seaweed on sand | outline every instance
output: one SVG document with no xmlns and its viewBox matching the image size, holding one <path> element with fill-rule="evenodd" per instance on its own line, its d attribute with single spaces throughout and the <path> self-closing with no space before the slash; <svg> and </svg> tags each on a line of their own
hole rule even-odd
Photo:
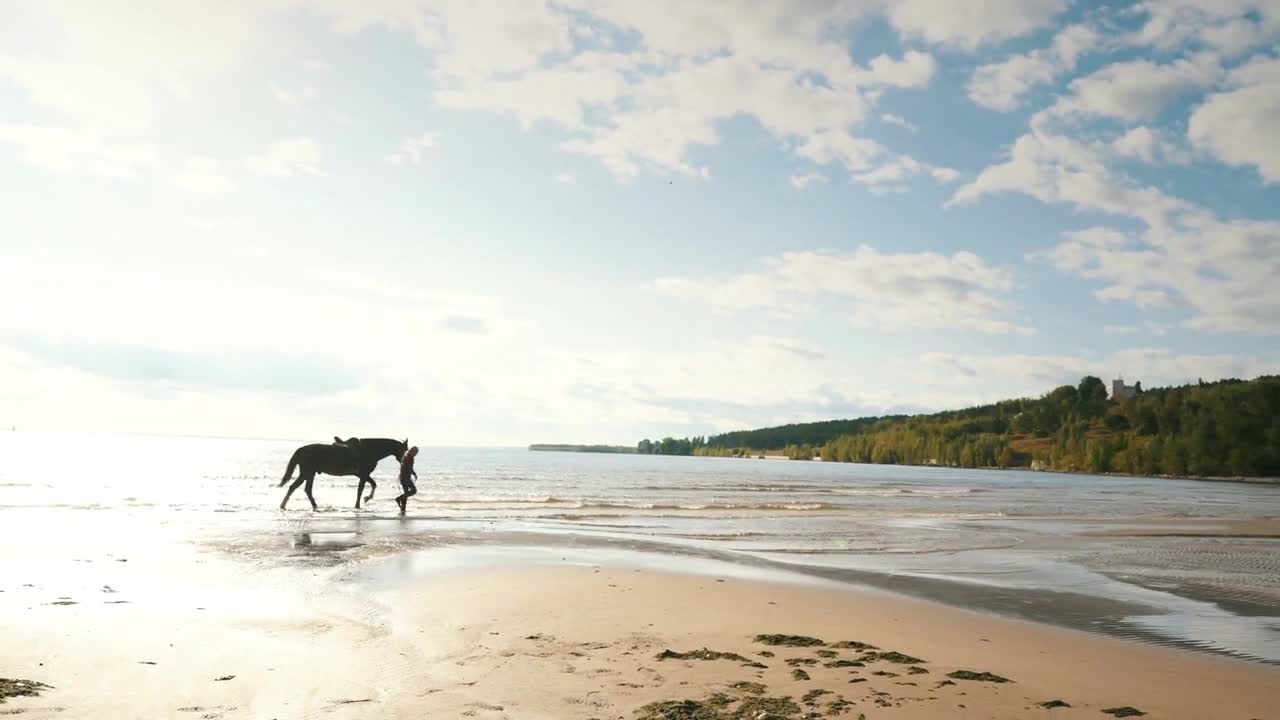
<svg viewBox="0 0 1280 720">
<path fill-rule="evenodd" d="M 817 665 L 818 660 L 811 658 L 790 658 L 785 661 L 787 665 L 795 667 L 794 666 L 804 665 L 808 666 Z"/>
<path fill-rule="evenodd" d="M 828 703 L 827 708 L 827 715 L 832 717 L 841 715 L 850 711 L 854 704 L 842 697 L 838 698 Z"/>
<path fill-rule="evenodd" d="M 725 717 L 721 712 L 722 707 L 714 698 L 701 701 L 690 700 L 666 701 L 651 703 L 638 709 L 635 714 L 636 720 L 721 720 Z"/>
<path fill-rule="evenodd" d="M 810 680 L 810 676 L 805 670 L 797 668 L 792 671 L 792 675 L 793 679 L 798 680 L 805 681 Z"/>
<path fill-rule="evenodd" d="M 764 695 L 767 690 L 766 686 L 760 683 L 747 681 L 740 681 L 732 684 L 730 687 L 738 691 L 754 695 Z"/>
<path fill-rule="evenodd" d="M 44 690 L 51 689 L 49 685 L 36 681 L 21 679 L 0 678 L 0 704 L 5 703 L 6 698 L 23 696 L 36 697 Z"/>
<path fill-rule="evenodd" d="M 838 657 L 839 653 L 837 651 L 825 649 L 820 649 L 815 652 L 815 654 L 823 658 L 829 658 L 827 659 Z"/>
<path fill-rule="evenodd" d="M 731 660 L 746 663 L 754 662 L 739 654 L 731 652 L 714 651 L 704 647 L 700 649 L 686 652 L 678 652 L 666 649 L 656 655 L 656 659 L 661 660 L 675 659 L 680 660 Z"/>
<path fill-rule="evenodd" d="M 807 647 L 822 646 L 827 644 L 823 641 L 813 637 L 798 635 L 776 634 L 759 634 L 754 637 L 755 642 L 761 643 L 774 646 Z"/>
<path fill-rule="evenodd" d="M 889 651 L 885 652 L 870 652 L 859 658 L 865 662 L 885 661 L 897 664 L 904 664 L 911 665 L 925 663 L 925 660 L 907 655 L 896 651 Z"/>
<path fill-rule="evenodd" d="M 835 648 L 847 649 L 866 650 L 877 650 L 878 648 L 873 645 L 859 641 L 851 640 L 846 640 L 831 644 L 830 647 Z"/>
<path fill-rule="evenodd" d="M 1072 706 L 1068 703 L 1060 699 L 1051 700 L 1037 703 L 1039 707 L 1047 709 L 1062 708 L 1071 708 Z"/>
<path fill-rule="evenodd" d="M 801 709 L 790 697 L 753 697 L 744 699 L 732 713 L 725 716 L 728 720 L 790 720 L 799 716 Z"/>
<path fill-rule="evenodd" d="M 650 703 L 635 711 L 635 720 L 801 720 L 801 708 L 789 697 L 753 696 L 737 699 L 718 693 L 705 700 L 681 700 Z"/>
<path fill-rule="evenodd" d="M 1146 715 L 1146 713 L 1136 708 L 1127 706 L 1103 709 L 1103 713 L 1112 715 L 1117 718 L 1132 717 L 1138 717 Z"/>
<path fill-rule="evenodd" d="M 960 680 L 980 681 L 984 682 L 1005 683 L 1013 682 L 1006 678 L 987 672 L 978 672 L 967 670 L 958 670 L 948 673 L 948 677 Z"/>
<path fill-rule="evenodd" d="M 831 668 L 854 667 L 865 667 L 865 665 L 862 661 L 843 659 L 839 659 L 824 664 L 824 667 Z"/>
<path fill-rule="evenodd" d="M 802 696 L 801 700 L 804 704 L 811 705 L 816 704 L 816 700 L 821 696 L 831 694 L 831 691 L 823 689 L 814 689 L 808 691 Z"/>
</svg>

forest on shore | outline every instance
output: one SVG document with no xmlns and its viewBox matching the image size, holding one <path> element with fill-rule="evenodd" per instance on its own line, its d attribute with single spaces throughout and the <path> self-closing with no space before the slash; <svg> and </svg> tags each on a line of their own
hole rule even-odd
<svg viewBox="0 0 1280 720">
<path fill-rule="evenodd" d="M 1132 397 L 1111 400 L 1102 379 L 1087 375 L 1076 385 L 1062 385 L 1037 398 L 1010 399 L 987 405 L 924 415 L 875 417 L 796 424 L 708 436 L 641 441 L 635 450 L 642 454 L 694 455 L 751 457 L 763 453 L 783 453 L 794 459 L 865 463 L 1014 468 L 1078 472 L 1211 477 L 1280 477 L 1280 376 L 1262 376 L 1250 381 L 1233 379 L 1143 390 L 1139 383 Z"/>
</svg>

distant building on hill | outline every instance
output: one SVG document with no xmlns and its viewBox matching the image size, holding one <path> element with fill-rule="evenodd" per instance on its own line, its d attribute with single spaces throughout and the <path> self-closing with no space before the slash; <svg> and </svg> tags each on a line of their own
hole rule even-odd
<svg viewBox="0 0 1280 720">
<path fill-rule="evenodd" d="M 1111 399 L 1118 402 L 1126 400 L 1135 396 L 1138 391 L 1138 385 L 1126 385 L 1122 378 L 1112 380 Z"/>
</svg>

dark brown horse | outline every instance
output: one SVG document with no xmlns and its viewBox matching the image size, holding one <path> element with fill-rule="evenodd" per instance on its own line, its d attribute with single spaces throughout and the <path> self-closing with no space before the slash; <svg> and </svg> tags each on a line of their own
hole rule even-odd
<svg viewBox="0 0 1280 720">
<path fill-rule="evenodd" d="M 355 508 L 361 508 L 361 498 L 366 482 L 371 486 L 368 496 L 363 498 L 364 503 L 372 499 L 377 484 L 370 476 L 380 460 L 393 455 L 399 463 L 408 448 L 408 439 L 402 441 L 386 438 L 372 438 L 358 439 L 353 438 L 343 443 L 306 445 L 297 449 L 291 457 L 286 472 L 279 485 L 284 486 L 290 479 L 296 466 L 299 471 L 298 477 L 290 486 L 280 505 L 283 510 L 294 491 L 305 482 L 305 492 L 314 510 L 318 509 L 312 494 L 312 486 L 316 473 L 338 476 L 355 476 L 359 478 Z"/>
</svg>

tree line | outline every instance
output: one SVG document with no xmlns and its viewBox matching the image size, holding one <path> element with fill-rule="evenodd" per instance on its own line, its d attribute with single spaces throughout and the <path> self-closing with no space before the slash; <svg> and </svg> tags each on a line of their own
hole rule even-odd
<svg viewBox="0 0 1280 720">
<path fill-rule="evenodd" d="M 1233 379 L 1143 391 L 1139 384 L 1135 396 L 1118 401 L 1109 399 L 1106 387 L 1098 377 L 1086 376 L 1076 385 L 1062 385 L 1038 398 L 1025 398 L 927 415 L 878 417 L 799 424 L 692 438 L 640 442 L 639 453 L 745 456 L 764 451 L 780 451 L 792 458 L 864 463 L 1017 468 L 1089 472 L 1119 472 L 1146 475 L 1237 476 L 1280 476 L 1280 376 L 1265 376 L 1249 381 Z"/>
</svg>

